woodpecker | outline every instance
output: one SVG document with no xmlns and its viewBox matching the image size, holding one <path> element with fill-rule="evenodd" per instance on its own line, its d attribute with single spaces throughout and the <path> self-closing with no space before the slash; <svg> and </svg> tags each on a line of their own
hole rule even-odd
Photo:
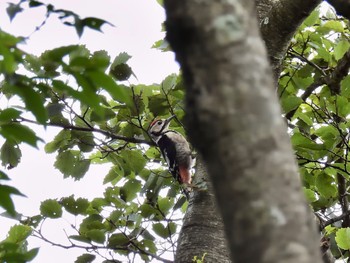
<svg viewBox="0 0 350 263">
<path fill-rule="evenodd" d="M 176 116 L 174 115 L 166 119 L 158 119 L 154 120 L 151 124 L 148 132 L 152 139 L 157 145 L 160 149 L 162 154 L 168 165 L 169 170 L 172 175 L 180 184 L 184 186 L 183 191 L 188 200 L 189 197 L 189 192 L 188 187 L 191 183 L 191 174 L 190 172 L 192 160 L 189 144 L 185 138 L 179 133 L 173 130 L 169 130 L 170 121 Z"/>
</svg>

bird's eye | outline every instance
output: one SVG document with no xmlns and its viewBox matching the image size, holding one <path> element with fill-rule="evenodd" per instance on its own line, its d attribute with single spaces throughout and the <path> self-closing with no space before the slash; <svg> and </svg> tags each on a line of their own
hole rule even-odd
<svg viewBox="0 0 350 263">
<path fill-rule="evenodd" d="M 162 121 L 158 121 L 157 124 L 160 125 L 162 124 Z"/>
</svg>

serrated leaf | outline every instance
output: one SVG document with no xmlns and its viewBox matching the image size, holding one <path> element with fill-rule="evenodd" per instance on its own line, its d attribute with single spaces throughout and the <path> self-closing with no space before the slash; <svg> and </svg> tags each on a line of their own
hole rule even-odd
<svg viewBox="0 0 350 263">
<path fill-rule="evenodd" d="M 64 198 L 62 198 L 60 202 L 62 205 L 66 210 L 68 212 L 75 215 L 81 214 L 85 214 L 87 209 L 89 206 L 89 202 L 87 199 L 83 198 L 79 198 L 75 200 L 73 194 L 72 196 Z"/>
<path fill-rule="evenodd" d="M 287 113 L 295 109 L 303 102 L 301 98 L 291 95 L 292 96 L 282 97 L 281 101 L 281 105 L 283 109 L 284 112 Z"/>
<path fill-rule="evenodd" d="M 128 237 L 121 233 L 117 233 L 119 234 L 112 234 L 108 240 L 108 247 L 113 249 L 114 248 L 123 247 L 128 245 L 129 241 Z"/>
<path fill-rule="evenodd" d="M 163 238 L 168 238 L 169 236 L 169 232 L 167 228 L 161 223 L 156 223 L 152 225 L 152 228 L 155 233 L 159 236 Z"/>
<path fill-rule="evenodd" d="M 120 196 L 124 201 L 128 202 L 133 200 L 137 195 L 137 193 L 139 193 L 141 189 L 141 183 L 140 181 L 135 179 L 130 179 L 132 180 L 127 181 L 124 186 L 120 188 Z"/>
<path fill-rule="evenodd" d="M 90 263 L 94 261 L 96 257 L 97 256 L 90 254 L 86 253 L 84 254 L 83 254 L 78 257 L 77 258 L 74 262 L 77 263 Z"/>
<path fill-rule="evenodd" d="M 123 87 L 124 86 L 117 85 L 117 83 L 109 76 L 102 72 L 96 71 L 91 71 L 87 73 L 87 74 L 96 86 L 104 89 L 111 95 L 113 99 L 118 101 L 122 103 L 125 103 L 129 105 L 131 104 L 131 98 L 129 94 Z"/>
<path fill-rule="evenodd" d="M 17 144 L 14 143 L 8 140 L 6 140 L 4 144 L 2 146 L 0 150 L 0 155 L 2 163 L 3 166 L 8 168 L 9 169 L 16 167 L 20 161 L 21 157 L 22 156 L 21 151 Z"/>
<path fill-rule="evenodd" d="M 75 180 L 80 180 L 86 173 L 89 169 L 91 162 L 91 161 L 87 159 L 82 159 L 84 160 L 79 160 L 75 163 L 74 168 L 71 175 Z"/>
<path fill-rule="evenodd" d="M 28 226 L 22 225 L 15 225 L 11 227 L 8 233 L 8 235 L 6 239 L 7 242 L 12 242 L 10 243 L 18 244 L 25 240 L 32 232 L 32 228 Z"/>
<path fill-rule="evenodd" d="M 342 228 L 337 231 L 335 238 L 337 244 L 341 249 L 348 250 L 350 249 L 350 228 Z"/>
<path fill-rule="evenodd" d="M 162 81 L 161 86 L 162 89 L 166 94 L 172 89 L 176 86 L 177 80 L 177 76 L 176 74 L 172 74 L 168 76 Z"/>
<path fill-rule="evenodd" d="M 147 161 L 146 160 L 141 152 L 141 151 L 134 149 L 136 150 L 124 150 L 120 155 L 123 159 L 127 167 L 124 167 L 131 170 L 135 172 L 135 173 L 139 173 L 145 166 Z"/>
<path fill-rule="evenodd" d="M 113 166 L 105 177 L 103 183 L 104 184 L 111 182 L 112 182 L 113 186 L 114 185 L 122 178 L 123 174 L 123 172 L 118 165 L 114 166 Z"/>
<path fill-rule="evenodd" d="M 68 140 L 70 140 L 71 136 L 71 131 L 67 130 L 62 130 L 57 134 L 52 142 L 46 144 L 44 149 L 46 153 L 52 153 L 56 151 L 62 147 L 66 146 L 68 144 Z"/>
<path fill-rule="evenodd" d="M 167 197 L 163 198 L 159 197 L 158 201 L 158 205 L 160 210 L 163 214 L 167 214 L 171 208 L 172 208 L 174 204 L 174 200 L 173 198 L 169 198 Z"/>
<path fill-rule="evenodd" d="M 80 131 L 73 131 L 75 130 L 71 131 L 71 139 L 75 140 L 77 145 L 82 152 L 89 152 L 93 150 L 95 146 L 94 137 L 93 133 L 92 132 Z"/>
<path fill-rule="evenodd" d="M 68 55 L 72 52 L 79 49 L 81 47 L 78 45 L 68 45 L 70 46 L 65 46 L 61 47 L 46 51 L 41 55 L 41 59 L 44 60 L 51 60 L 57 62 L 61 62 L 63 57 L 67 56 Z"/>
<path fill-rule="evenodd" d="M 119 64 L 112 67 L 111 66 L 110 72 L 109 72 L 111 76 L 113 76 L 116 80 L 120 81 L 124 81 L 129 79 L 133 73 L 133 72 L 130 66 L 126 64 L 122 63 L 124 64 Z"/>
<path fill-rule="evenodd" d="M 24 142 L 34 147 L 37 147 L 37 142 L 42 139 L 38 137 L 37 137 L 35 132 L 28 127 L 18 123 L 9 123 L 11 124 L 6 124 L 1 126 L 0 129 L 0 134 L 1 134 L 7 139 L 12 140 L 18 143 L 20 142 Z"/>
<path fill-rule="evenodd" d="M 62 216 L 62 207 L 58 202 L 57 200 L 49 199 L 42 202 L 41 201 L 40 210 L 41 214 L 45 217 L 54 218 L 52 219 L 59 218 Z"/>
<path fill-rule="evenodd" d="M 13 202 L 11 198 L 11 195 L 15 195 L 24 196 L 19 190 L 11 186 L 5 185 L 1 185 L 0 183 L 0 206 L 4 208 L 11 216 L 15 216 L 16 214 L 15 208 Z"/>
<path fill-rule="evenodd" d="M 121 52 L 123 53 L 119 53 L 114 60 L 111 66 L 112 66 L 112 67 L 117 65 L 126 63 L 131 57 L 130 55 L 125 52 Z"/>
<path fill-rule="evenodd" d="M 33 87 L 27 86 L 23 86 L 25 85 L 21 84 L 18 86 L 12 86 L 12 88 L 13 92 L 19 95 L 23 100 L 26 106 L 26 109 L 32 112 L 38 122 L 42 124 L 45 124 L 48 118 L 48 115 L 46 110 L 44 106 L 44 103 L 40 94 L 33 89 Z"/>
<path fill-rule="evenodd" d="M 68 176 L 72 174 L 73 172 L 75 162 L 75 158 L 71 151 L 66 151 L 59 153 L 54 164 L 54 167 L 57 169 L 67 177 Z"/>
<path fill-rule="evenodd" d="M 326 173 L 322 173 L 318 175 L 316 179 L 315 185 L 319 191 L 317 192 L 325 198 L 337 197 L 337 188 L 335 184 L 335 181 L 333 177 L 326 174 Z"/>
<path fill-rule="evenodd" d="M 93 229 L 91 230 L 90 230 L 85 233 L 86 237 L 90 238 L 93 242 L 100 243 L 100 244 L 104 243 L 105 239 L 105 235 L 104 231 L 97 229 Z"/>
<path fill-rule="evenodd" d="M 6 108 L 8 109 L 1 110 L 0 113 L 0 124 L 3 124 L 8 123 L 14 120 L 20 116 L 21 114 L 21 112 L 13 108 Z"/>
<path fill-rule="evenodd" d="M 350 45 L 349 41 L 345 40 L 341 40 L 334 48 L 334 56 L 336 60 L 337 60 L 341 59 L 344 55 L 349 49 Z"/>
</svg>

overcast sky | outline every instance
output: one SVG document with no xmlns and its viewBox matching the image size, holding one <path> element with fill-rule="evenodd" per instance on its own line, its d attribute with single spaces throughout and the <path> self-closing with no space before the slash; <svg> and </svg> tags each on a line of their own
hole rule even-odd
<svg viewBox="0 0 350 263">
<path fill-rule="evenodd" d="M 102 34 L 98 32 L 86 29 L 81 39 L 78 38 L 73 27 L 64 26 L 56 17 L 52 17 L 40 31 L 33 34 L 27 44 L 20 47 L 33 54 L 40 55 L 44 50 L 71 44 L 85 44 L 90 51 L 105 50 L 111 55 L 112 59 L 120 52 L 126 52 L 133 57 L 129 63 L 137 77 L 133 82 L 145 84 L 158 83 L 168 75 L 174 72 L 178 72 L 178 66 L 175 62 L 173 54 L 169 52 L 165 53 L 150 48 L 154 42 L 165 37 L 161 30 L 161 24 L 165 18 L 163 9 L 157 4 L 156 0 L 83 0 L 65 1 L 53 0 L 41 2 L 52 3 L 55 7 L 74 11 L 82 17 L 97 17 L 111 22 L 115 27 L 104 25 Z M 25 194 L 28 198 L 14 198 L 17 210 L 26 215 L 34 215 L 38 213 L 39 206 L 41 201 L 50 198 L 57 198 L 73 194 L 77 197 L 93 197 L 102 195 L 104 188 L 102 182 L 108 168 L 104 168 L 92 166 L 83 180 L 76 182 L 70 179 L 63 180 L 62 174 L 53 168 L 54 155 L 46 155 L 43 150 L 43 143 L 39 150 L 23 145 L 22 160 L 18 167 L 6 172 L 12 179 L 11 184 Z M 5 11 L 8 2 L 16 3 L 19 1 L 0 1 L 0 28 L 5 31 L 17 36 L 29 36 L 44 19 L 44 10 L 40 8 L 19 13 L 11 24 Z M 31 239 L 30 247 L 42 247 L 39 254 L 33 262 L 74 262 L 76 256 L 85 252 L 80 250 L 66 250 L 44 245 L 35 239 Z M 65 240 L 65 234 L 63 228 L 70 229 L 69 225 L 75 218 L 67 216 L 57 226 L 57 221 L 51 220 L 45 223 L 44 232 L 47 236 L 56 240 L 61 239 Z M 0 241 L 4 238 L 9 227 L 16 222 L 0 218 Z M 48 142 L 58 131 L 53 129 L 44 130 L 36 127 L 37 134 Z M 1 110 L 7 105 L 0 105 Z M 55 232 L 47 231 L 54 228 Z"/>
</svg>

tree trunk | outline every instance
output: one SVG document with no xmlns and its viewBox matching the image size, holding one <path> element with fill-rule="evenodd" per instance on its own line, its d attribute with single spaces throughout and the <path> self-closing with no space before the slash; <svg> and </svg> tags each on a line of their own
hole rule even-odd
<svg viewBox="0 0 350 263">
<path fill-rule="evenodd" d="M 301 190 L 297 169 L 290 145 L 286 127 L 281 117 L 281 113 L 274 90 L 274 84 L 264 45 L 261 39 L 253 1 L 169 0 L 165 2 L 167 14 L 167 36 L 181 65 L 187 89 L 186 99 L 189 134 L 192 142 L 202 155 L 208 168 L 223 219 L 232 257 L 235 263 L 245 262 L 320 262 L 318 239 L 311 215 Z"/>
<path fill-rule="evenodd" d="M 193 195 L 191 198 L 186 214 L 184 218 L 183 225 L 179 238 L 175 262 L 182 262 L 186 263 L 191 262 L 195 256 L 200 259 L 205 254 L 204 262 L 217 262 L 224 263 L 231 262 L 230 255 L 227 245 L 222 218 L 219 212 L 213 192 L 212 185 L 207 179 L 207 172 L 201 159 L 197 157 L 196 173 L 194 183 L 205 183 L 207 189 L 200 191 L 194 191 Z"/>
</svg>

